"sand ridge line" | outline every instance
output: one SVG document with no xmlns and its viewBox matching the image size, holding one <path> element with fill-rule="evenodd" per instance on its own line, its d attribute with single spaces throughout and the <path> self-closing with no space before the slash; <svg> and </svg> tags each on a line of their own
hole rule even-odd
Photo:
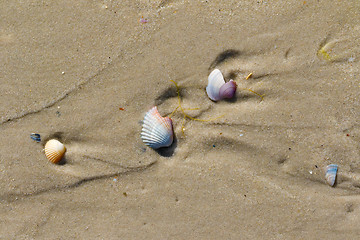
<svg viewBox="0 0 360 240">
<path fill-rule="evenodd" d="M 117 177 L 121 176 L 122 175 L 126 175 L 132 173 L 137 173 L 145 171 L 155 165 L 156 162 L 152 162 L 147 165 L 143 166 L 135 167 L 124 167 L 128 170 L 123 172 L 118 172 L 111 174 L 107 174 L 89 177 L 87 178 L 83 178 L 73 183 L 67 185 L 61 186 L 54 186 L 49 188 L 43 189 L 30 193 L 16 193 L 4 194 L 0 195 L 0 202 L 6 202 L 8 203 L 13 202 L 31 197 L 37 196 L 48 193 L 54 192 L 58 192 L 64 190 L 73 189 L 81 186 L 87 183 L 93 182 L 99 180 L 104 180 L 108 178 Z"/>
<path fill-rule="evenodd" d="M 116 65 L 116 63 L 122 59 L 127 58 L 131 58 L 139 52 L 135 52 L 131 53 L 125 50 L 127 49 L 131 49 L 131 45 L 132 45 L 142 38 L 142 35 L 146 34 L 146 31 L 133 31 L 136 32 L 132 34 L 131 38 L 128 38 L 121 49 L 119 50 L 120 54 L 119 54 L 114 57 L 109 61 L 101 65 L 100 64 L 101 68 L 91 76 L 76 85 L 70 89 L 66 91 L 59 97 L 50 102 L 47 103 L 43 106 L 38 109 L 32 110 L 26 110 L 12 116 L 6 118 L 2 117 L 0 122 L 0 126 L 5 124 L 11 122 L 21 119 L 29 115 L 37 114 L 43 110 L 51 107 L 65 99 L 76 91 L 80 90 L 106 70 L 110 67 Z"/>
<path fill-rule="evenodd" d="M 34 110 L 24 111 L 15 116 L 9 118 L 4 120 L 1 120 L 0 125 L 6 124 L 6 123 L 21 119 L 29 115 L 32 115 L 40 112 L 45 109 L 49 108 L 53 106 L 57 103 L 63 100 L 76 91 L 81 89 L 95 78 L 98 76 L 112 64 L 112 62 L 109 62 L 108 64 L 93 75 L 84 81 L 80 83 L 74 87 L 63 93 L 61 96 L 54 100 L 48 103 L 44 106 L 39 109 Z M 118 58 L 121 56 L 120 54 Z"/>
</svg>

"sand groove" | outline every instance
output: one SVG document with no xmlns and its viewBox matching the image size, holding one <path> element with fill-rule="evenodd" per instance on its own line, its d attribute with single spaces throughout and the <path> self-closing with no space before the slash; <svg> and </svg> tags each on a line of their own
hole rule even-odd
<svg viewBox="0 0 360 240">
<path fill-rule="evenodd" d="M 21 193 L 17 194 L 13 193 L 5 194 L 0 195 L 0 201 L 10 203 L 15 201 L 24 200 L 26 199 L 44 194 L 64 191 L 74 189 L 83 185 L 90 182 L 107 179 L 109 178 L 120 177 L 127 174 L 132 173 L 138 173 L 146 170 L 155 164 L 156 163 L 152 163 L 150 164 L 145 166 L 137 167 L 124 167 L 125 171 L 122 171 L 111 174 L 93 176 L 85 178 L 83 178 L 73 183 L 65 185 L 59 186 L 54 186 L 49 188 L 37 190 L 37 191 L 29 193 Z"/>
</svg>

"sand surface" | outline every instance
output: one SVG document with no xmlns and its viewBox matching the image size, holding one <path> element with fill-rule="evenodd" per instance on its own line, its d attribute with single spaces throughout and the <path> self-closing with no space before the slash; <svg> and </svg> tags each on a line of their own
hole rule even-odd
<svg viewBox="0 0 360 240">
<path fill-rule="evenodd" d="M 0 56 L 0 114 L 1 118 L 0 159 L 0 239 L 360 239 L 360 63 L 360 1 L 305 1 L 160 1 L 121 1 L 1 1 Z M 172 115 L 176 140 L 171 148 L 158 152 L 146 147 L 140 139 L 141 124 L 145 114 L 155 104 L 162 115 L 169 115 L 179 104 L 175 85 L 170 80 L 178 84 L 182 106 L 190 116 L 208 121 L 196 121 L 186 118 L 179 110 Z M 237 97 L 228 101 L 212 102 L 206 95 L 207 76 L 215 68 L 221 69 L 226 80 L 233 79 L 238 83 Z M 42 149 L 49 138 L 57 138 L 67 146 L 66 163 L 59 166 L 48 162 Z M 339 165 L 336 187 L 326 185 L 324 168 L 332 162 Z M 42 141 L 37 143 L 29 138 L 31 133 L 41 133 Z M 247 88 L 263 96 L 263 100 Z"/>
</svg>

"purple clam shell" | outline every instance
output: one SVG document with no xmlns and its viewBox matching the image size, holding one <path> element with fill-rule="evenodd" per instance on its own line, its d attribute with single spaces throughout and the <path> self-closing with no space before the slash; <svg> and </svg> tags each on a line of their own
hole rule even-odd
<svg viewBox="0 0 360 240">
<path fill-rule="evenodd" d="M 232 80 L 230 80 L 230 81 L 221 86 L 221 88 L 219 90 L 219 94 L 221 99 L 223 99 L 228 98 L 228 99 L 232 98 L 235 94 L 237 86 L 237 84 Z"/>
</svg>

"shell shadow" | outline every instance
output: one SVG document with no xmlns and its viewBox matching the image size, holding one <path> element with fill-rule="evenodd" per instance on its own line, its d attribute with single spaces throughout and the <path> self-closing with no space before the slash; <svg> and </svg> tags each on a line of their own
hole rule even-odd
<svg viewBox="0 0 360 240">
<path fill-rule="evenodd" d="M 55 132 L 51 134 L 43 139 L 42 144 L 44 147 L 46 143 L 46 142 L 50 140 L 51 139 L 56 139 L 62 142 L 64 141 L 64 132 Z"/>
<path fill-rule="evenodd" d="M 226 78 L 229 79 L 234 79 L 238 76 L 238 72 L 236 71 L 231 71 L 227 76 Z"/>
<path fill-rule="evenodd" d="M 65 154 L 60 161 L 56 163 L 56 165 L 60 165 L 61 166 L 66 164 L 67 163 L 66 154 L 65 152 Z"/>
<path fill-rule="evenodd" d="M 50 140 L 51 139 L 56 139 L 65 144 L 66 143 L 72 142 L 75 141 L 80 141 L 84 140 L 79 137 L 81 135 L 74 131 L 70 133 L 60 132 L 56 132 L 52 133 L 47 136 L 43 137 L 45 138 L 41 140 L 42 145 L 45 146 L 46 142 Z"/>
<path fill-rule="evenodd" d="M 158 106 L 160 105 L 168 99 L 170 98 L 177 97 L 177 89 L 175 87 L 171 86 L 172 87 L 169 87 L 162 92 L 155 100 L 155 105 Z"/>
<path fill-rule="evenodd" d="M 161 148 L 155 150 L 159 155 L 165 157 L 169 157 L 173 156 L 174 153 L 177 146 L 177 139 L 174 133 L 174 137 L 173 142 L 169 147 L 165 147 Z"/>
<path fill-rule="evenodd" d="M 241 55 L 241 52 L 237 50 L 233 49 L 228 49 L 220 53 L 210 65 L 209 68 L 209 70 L 216 67 L 218 65 L 229 59 L 232 59 L 237 57 Z"/>
<path fill-rule="evenodd" d="M 224 99 L 222 100 L 229 103 L 233 103 L 237 102 L 238 98 L 237 94 L 235 94 L 232 98 L 228 99 Z"/>
</svg>

